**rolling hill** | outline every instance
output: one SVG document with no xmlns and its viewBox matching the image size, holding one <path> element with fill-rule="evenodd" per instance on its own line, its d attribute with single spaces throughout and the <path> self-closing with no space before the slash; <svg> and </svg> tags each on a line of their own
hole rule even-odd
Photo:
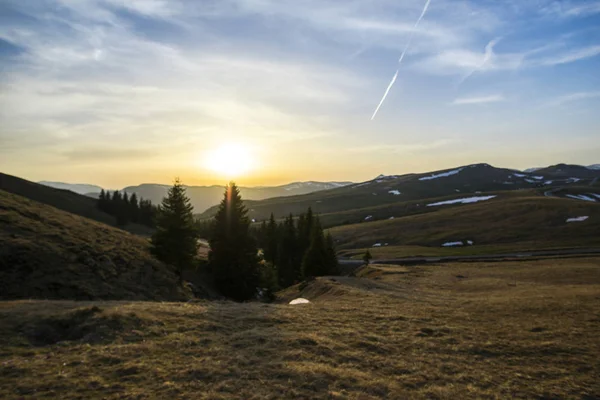
<svg viewBox="0 0 600 400">
<path fill-rule="evenodd" d="M 103 188 L 99 187 L 101 186 L 86 184 L 72 184 L 60 182 L 40 181 L 39 184 L 51 187 L 58 189 L 69 190 L 76 193 L 86 195 L 98 195 Z"/>
<path fill-rule="evenodd" d="M 0 173 L 0 189 L 35 201 L 55 207 L 61 210 L 87 218 L 113 226 L 117 225 L 115 217 L 102 211 L 97 208 L 97 200 L 88 196 L 76 193 L 70 190 L 64 189 L 58 189 L 25 180 L 20 178 L 5 174 Z M 130 223 L 119 228 L 141 235 L 146 235 L 150 234 L 152 230 L 144 225 Z"/>
<path fill-rule="evenodd" d="M 178 277 L 171 269 L 151 256 L 148 241 L 142 238 L 98 222 L 4 191 L 0 189 L 0 299 L 25 299 L 30 298 L 47 299 L 104 300 L 112 299 L 149 300 L 185 300 L 189 295 L 178 285 Z"/>
<path fill-rule="evenodd" d="M 600 176 L 600 171 L 591 170 L 584 167 L 559 165 L 530 173 L 525 173 L 508 169 L 493 167 L 487 164 L 475 164 L 451 169 L 419 174 L 393 175 L 381 175 L 372 180 L 339 188 L 312 193 L 304 195 L 274 198 L 261 201 L 247 201 L 250 217 L 259 220 L 267 219 L 272 211 L 278 219 L 291 213 L 296 214 L 303 212 L 310 206 L 316 212 L 324 216 L 333 213 L 347 212 L 352 215 L 354 210 L 361 210 L 365 208 L 396 204 L 400 207 L 407 202 L 418 203 L 423 200 L 448 196 L 463 197 L 467 195 L 477 195 L 482 193 L 529 190 L 547 191 L 562 188 L 596 185 Z M 217 210 L 215 206 L 202 213 L 199 218 L 211 218 Z"/>
<path fill-rule="evenodd" d="M 552 247 L 600 247 L 600 203 L 577 201 L 561 198 L 553 198 L 527 195 L 519 196 L 499 193 L 495 198 L 470 204 L 444 204 L 427 208 L 431 211 L 413 215 L 382 219 L 371 222 L 364 222 L 341 226 L 330 229 L 337 242 L 338 249 L 345 249 L 401 245 L 410 246 L 437 247 L 459 245 L 492 246 L 508 244 L 516 245 L 520 248 L 538 249 Z"/>
<path fill-rule="evenodd" d="M 243 198 L 249 200 L 260 200 L 277 197 L 300 195 L 349 185 L 352 182 L 321 182 L 310 181 L 306 182 L 295 182 L 288 184 L 279 186 L 245 187 L 239 187 Z M 186 186 L 187 194 L 195 210 L 199 213 L 219 203 L 223 197 L 224 187 L 217 185 L 211 186 Z M 139 197 L 151 200 L 154 204 L 159 204 L 164 196 L 165 197 L 170 186 L 157 184 L 142 184 L 137 186 L 130 186 L 122 189 L 129 194 L 134 193 Z"/>
<path fill-rule="evenodd" d="M 114 217 L 99 210 L 94 199 L 74 192 L 70 190 L 53 188 L 48 186 L 32 182 L 10 175 L 0 173 L 0 190 L 15 194 L 23 197 L 32 200 L 52 206 L 64 211 L 71 213 L 113 226 L 116 222 Z"/>
</svg>

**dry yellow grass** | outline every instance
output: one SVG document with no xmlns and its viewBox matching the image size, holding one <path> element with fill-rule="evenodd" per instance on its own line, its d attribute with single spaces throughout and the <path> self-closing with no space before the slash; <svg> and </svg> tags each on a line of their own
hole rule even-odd
<svg viewBox="0 0 600 400">
<path fill-rule="evenodd" d="M 450 264 L 415 267 L 373 266 L 357 271 L 357 277 L 322 278 L 284 291 L 278 304 L 217 302 L 179 303 L 123 302 L 15 301 L 0 303 L 0 398 L 99 398 L 277 399 L 286 398 L 361 399 L 384 398 L 598 398 L 600 394 L 600 340 L 600 258 L 493 263 Z M 311 304 L 291 306 L 286 301 L 299 295 L 313 300 Z"/>
</svg>

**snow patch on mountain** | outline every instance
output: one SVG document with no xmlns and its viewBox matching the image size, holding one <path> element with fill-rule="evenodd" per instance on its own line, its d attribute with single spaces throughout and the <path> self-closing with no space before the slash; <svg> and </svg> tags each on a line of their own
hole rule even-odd
<svg viewBox="0 0 600 400">
<path fill-rule="evenodd" d="M 569 218 L 565 221 L 568 223 L 573 222 L 582 222 L 588 219 L 590 217 L 588 216 L 581 216 L 579 217 L 575 217 Z"/>
<path fill-rule="evenodd" d="M 588 201 L 592 202 L 596 202 L 597 201 L 593 198 L 585 195 L 574 195 L 568 194 L 565 196 L 574 199 Z"/>
<path fill-rule="evenodd" d="M 436 174 L 433 174 L 429 176 L 419 178 L 420 181 L 431 180 L 450 176 L 455 175 L 461 172 L 464 168 L 460 168 L 458 169 L 449 171 Z"/>
<path fill-rule="evenodd" d="M 401 193 L 400 191 L 396 190 L 389 190 L 388 193 L 395 195 L 400 195 Z"/>
<path fill-rule="evenodd" d="M 480 201 L 484 201 L 497 197 L 496 195 L 492 195 L 488 196 L 477 196 L 450 200 L 427 204 L 428 207 L 433 206 L 447 205 L 456 204 L 464 204 L 475 203 Z"/>
</svg>

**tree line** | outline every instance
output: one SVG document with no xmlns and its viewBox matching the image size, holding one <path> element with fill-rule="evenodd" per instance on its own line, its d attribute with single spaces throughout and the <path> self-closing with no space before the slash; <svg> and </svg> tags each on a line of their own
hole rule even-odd
<svg viewBox="0 0 600 400">
<path fill-rule="evenodd" d="M 125 192 L 113 191 L 113 192 L 101 190 L 96 206 L 101 210 L 115 217 L 119 226 L 123 226 L 130 222 L 137 223 L 150 227 L 155 227 L 155 218 L 159 207 L 154 206 L 150 200 L 146 200 L 140 197 L 139 202 L 137 196 L 134 192 L 130 196 Z"/>
<path fill-rule="evenodd" d="M 272 213 L 268 222 L 264 220 L 256 232 L 257 241 L 263 252 L 264 260 L 276 269 L 278 287 L 286 287 L 309 277 L 315 276 L 332 275 L 338 273 L 338 264 L 333 240 L 330 234 L 325 235 L 319 217 L 314 215 L 310 206 L 306 213 L 302 213 L 295 219 L 292 213 L 282 221 L 277 223 Z"/>
<path fill-rule="evenodd" d="M 272 216 L 257 229 L 251 228 L 251 222 L 237 186 L 232 182 L 225 188 L 225 192 L 214 219 L 199 224 L 193 217 L 193 208 L 181 182 L 177 180 L 157 209 L 156 230 L 151 240 L 153 254 L 161 260 L 175 267 L 181 278 L 183 270 L 197 265 L 198 239 L 207 236 L 210 246 L 207 268 L 214 278 L 215 285 L 222 294 L 237 301 L 243 301 L 255 297 L 258 288 L 268 288 L 272 291 L 289 286 L 306 278 L 338 273 L 338 265 L 332 237 L 324 234 L 319 218 L 310 209 L 296 218 L 291 214 L 278 224 Z"/>
</svg>

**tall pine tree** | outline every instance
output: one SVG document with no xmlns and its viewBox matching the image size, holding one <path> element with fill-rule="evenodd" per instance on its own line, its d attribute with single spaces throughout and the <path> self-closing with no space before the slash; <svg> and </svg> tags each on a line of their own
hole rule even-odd
<svg viewBox="0 0 600 400">
<path fill-rule="evenodd" d="M 298 234 L 294 222 L 293 216 L 291 213 L 285 220 L 278 230 L 279 242 L 277 253 L 278 257 L 276 263 L 280 287 L 286 287 L 292 285 L 300 278 L 301 273 L 300 269 L 302 252 L 301 254 L 298 244 Z"/>
<path fill-rule="evenodd" d="M 333 248 L 333 239 L 328 239 L 332 242 L 329 244 L 324 235 L 319 219 L 315 218 L 312 225 L 311 243 L 303 258 L 302 265 L 302 270 L 304 277 L 319 276 L 334 274 L 337 272 L 337 260 L 335 257 L 335 251 Z"/>
<path fill-rule="evenodd" d="M 151 239 L 153 254 L 162 261 L 175 267 L 182 281 L 182 270 L 192 267 L 197 256 L 198 240 L 198 236 L 193 215 L 193 208 L 187 195 L 185 189 L 177 177 L 174 184 L 169 190 L 167 196 L 163 200 L 158 210 L 156 221 L 156 230 Z"/>
<path fill-rule="evenodd" d="M 260 280 L 258 259 L 256 243 L 250 232 L 250 221 L 247 215 L 248 211 L 244 205 L 237 186 L 232 182 L 226 188 L 223 199 L 220 204 L 214 220 L 210 240 L 209 262 L 214 275 L 216 285 L 222 294 L 238 301 L 248 300 L 254 296 Z"/>
<path fill-rule="evenodd" d="M 264 253 L 264 259 L 270 263 L 275 264 L 277 259 L 278 241 L 278 227 L 274 217 L 273 213 L 271 213 L 269 221 L 265 226 L 265 230 L 264 245 L 263 249 Z"/>
</svg>

